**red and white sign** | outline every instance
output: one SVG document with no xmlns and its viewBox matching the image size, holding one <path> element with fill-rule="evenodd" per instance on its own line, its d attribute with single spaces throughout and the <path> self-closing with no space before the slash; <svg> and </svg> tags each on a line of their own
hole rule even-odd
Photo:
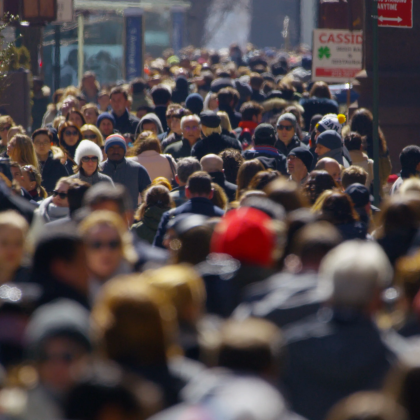
<svg viewBox="0 0 420 420">
<path fill-rule="evenodd" d="M 356 74 L 362 70 L 362 46 L 363 38 L 362 31 L 335 30 L 327 29 L 315 29 L 313 37 L 313 57 L 312 80 L 330 82 L 347 82 L 356 76 Z"/>
<path fill-rule="evenodd" d="M 378 4 L 378 26 L 383 27 L 413 28 L 413 0 L 377 0 Z"/>
</svg>

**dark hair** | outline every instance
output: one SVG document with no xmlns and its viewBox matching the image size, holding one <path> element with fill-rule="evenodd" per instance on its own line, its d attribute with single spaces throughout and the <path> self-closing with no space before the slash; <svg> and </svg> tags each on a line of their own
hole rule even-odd
<svg viewBox="0 0 420 420">
<path fill-rule="evenodd" d="M 307 201 L 301 190 L 297 184 L 282 178 L 283 179 L 276 179 L 268 184 L 264 189 L 269 199 L 283 206 L 287 213 L 298 209 L 307 206 Z"/>
<path fill-rule="evenodd" d="M 236 184 L 238 172 L 241 165 L 245 161 L 240 151 L 235 149 L 230 148 L 222 151 L 219 154 L 223 161 L 223 167 L 225 176 L 227 181 Z"/>
<path fill-rule="evenodd" d="M 342 185 L 344 189 L 346 189 L 351 185 L 357 183 L 364 185 L 366 184 L 368 174 L 363 168 L 353 165 L 344 170 L 342 173 Z"/>
<path fill-rule="evenodd" d="M 309 178 L 306 183 L 304 187 L 304 191 L 309 201 L 313 205 L 317 199 L 324 191 L 328 190 L 332 190 L 338 186 L 332 176 L 327 172 L 323 170 L 315 170 L 309 173 Z"/>
<path fill-rule="evenodd" d="M 144 91 L 146 89 L 147 85 L 146 81 L 142 78 L 136 78 L 131 82 L 131 86 L 133 94 L 140 93 Z"/>
<path fill-rule="evenodd" d="M 119 184 L 115 184 L 115 188 L 110 188 L 107 183 L 97 183 L 88 190 L 84 197 L 83 202 L 84 205 L 90 207 L 101 204 L 105 202 L 110 201 L 115 202 L 118 206 L 120 213 L 122 214 L 126 211 L 131 208 L 131 198 L 127 190 L 123 185 Z"/>
<path fill-rule="evenodd" d="M 166 105 L 170 101 L 172 96 L 171 93 L 168 88 L 167 88 L 162 85 L 157 85 L 151 90 L 151 94 L 153 101 L 155 105 Z"/>
<path fill-rule="evenodd" d="M 362 137 L 359 133 L 355 132 L 350 132 L 350 133 L 346 135 L 344 139 L 344 143 L 346 147 L 349 151 L 356 150 L 360 151 L 361 149 L 362 141 Z"/>
<path fill-rule="evenodd" d="M 168 188 L 162 185 L 152 185 L 143 193 L 143 201 L 135 215 L 135 219 L 140 221 L 144 216 L 144 214 L 148 208 L 155 206 L 162 208 L 173 208 L 175 205 L 173 201 Z"/>
<path fill-rule="evenodd" d="M 67 145 L 64 141 L 64 133 L 66 129 L 70 127 L 76 129 L 78 132 L 79 137 L 78 142 L 76 145 L 76 148 L 83 138 L 83 135 L 79 128 L 75 124 L 70 121 L 67 121 L 62 124 L 58 134 L 60 148 L 65 152 L 67 152 Z M 73 159 L 69 156 L 68 155 L 69 160 L 75 165 L 76 164 Z"/>
<path fill-rule="evenodd" d="M 191 111 L 187 109 L 183 108 L 178 108 L 172 111 L 171 117 L 174 118 L 181 120 L 184 116 L 187 116 L 192 115 Z"/>
<path fill-rule="evenodd" d="M 40 239 L 36 247 L 33 259 L 33 275 L 41 280 L 43 279 L 43 276 L 51 276 L 51 266 L 54 261 L 59 260 L 63 260 L 67 262 L 71 262 L 75 260 L 78 251 L 83 244 L 83 242 L 81 238 L 73 233 L 63 231 L 59 232 L 50 232 Z"/>
<path fill-rule="evenodd" d="M 53 140 L 53 136 L 51 132 L 48 129 L 44 128 L 39 128 L 33 132 L 31 138 L 32 136 L 32 141 L 34 141 L 36 137 L 36 136 L 41 135 L 45 135 L 49 137 L 51 143 Z"/>
<path fill-rule="evenodd" d="M 188 179 L 194 172 L 201 171 L 201 165 L 199 161 L 195 158 L 193 157 L 187 157 L 180 159 L 177 163 L 177 175 L 179 179 L 182 183 L 186 183 Z"/>
<path fill-rule="evenodd" d="M 253 71 L 250 75 L 250 84 L 252 88 L 256 90 L 260 90 L 264 81 L 263 77 L 258 73 L 254 72 Z"/>
<path fill-rule="evenodd" d="M 79 179 L 76 178 L 71 180 L 72 181 L 69 185 L 67 195 L 68 193 L 69 212 L 71 217 L 76 210 L 81 209 L 84 196 L 90 187 L 90 184 Z"/>
<path fill-rule="evenodd" d="M 236 195 L 236 199 L 239 199 L 243 192 L 247 190 L 250 183 L 254 176 L 259 172 L 266 170 L 260 160 L 256 159 L 254 159 L 243 162 L 238 171 L 237 180 L 237 186 L 238 186 Z"/>
<path fill-rule="evenodd" d="M 281 174 L 277 171 L 269 170 L 265 170 L 267 171 L 261 171 L 256 174 L 252 179 L 250 183 L 248 188 L 251 190 L 264 190 L 264 189 L 268 184 L 276 179 L 280 178 Z"/>
<path fill-rule="evenodd" d="M 210 176 L 207 172 L 201 171 L 194 172 L 188 179 L 187 186 L 191 193 L 196 194 L 204 194 L 209 195 L 212 189 L 212 180 Z"/>
<path fill-rule="evenodd" d="M 401 152 L 399 158 L 403 174 L 403 178 L 407 178 L 411 175 L 415 175 L 417 172 L 417 167 L 420 162 L 420 147 L 415 145 L 411 145 L 405 147 Z"/>
<path fill-rule="evenodd" d="M 252 121 L 253 116 L 257 117 L 262 113 L 263 113 L 264 109 L 260 104 L 254 101 L 249 101 L 244 103 L 243 103 L 240 109 L 240 113 L 242 114 L 242 120 L 245 121 Z"/>
<path fill-rule="evenodd" d="M 85 118 L 82 113 L 78 109 L 74 108 L 73 108 L 67 113 L 66 120 L 67 121 L 71 120 L 70 119 L 70 115 L 71 113 L 75 113 L 79 115 L 79 116 L 82 120 L 82 126 L 86 124 L 86 122 Z M 80 126 L 79 128 L 81 128 Z"/>
<path fill-rule="evenodd" d="M 234 89 L 230 87 L 227 87 L 222 89 L 218 92 L 217 97 L 219 102 L 219 106 L 226 107 L 230 107 L 234 108 L 239 100 L 240 97 L 238 92 Z M 231 105 L 232 99 L 234 102 L 233 106 Z"/>
<path fill-rule="evenodd" d="M 176 256 L 176 263 L 186 263 L 195 265 L 205 261 L 210 252 L 210 244 L 213 231 L 211 227 L 205 224 L 200 226 L 195 226 L 183 232 L 179 235 L 179 239 L 181 242 L 181 247 Z"/>
<path fill-rule="evenodd" d="M 110 98 L 112 98 L 112 95 L 115 94 L 123 94 L 125 100 L 128 100 L 128 95 L 127 91 L 120 86 L 113 87 L 110 93 Z"/>
<path fill-rule="evenodd" d="M 141 140 L 137 143 L 137 140 L 135 145 L 133 145 L 133 147 L 135 155 L 138 155 L 146 151 L 152 150 L 157 152 L 157 153 L 161 154 L 162 152 L 161 144 L 158 138 L 153 135 Z"/>
<path fill-rule="evenodd" d="M 328 86 L 325 82 L 321 81 L 319 81 L 314 83 L 309 93 L 310 97 L 324 98 L 331 99 L 331 94 L 330 90 Z"/>
<path fill-rule="evenodd" d="M 330 196 L 326 197 L 322 205 L 321 212 L 322 218 L 328 221 L 333 224 L 345 224 L 354 222 L 359 219 L 357 213 L 355 212 L 353 203 L 351 199 L 347 194 L 339 192 L 333 192 Z"/>
<path fill-rule="evenodd" d="M 168 105 L 165 116 L 167 117 L 165 118 L 171 118 L 174 112 L 179 109 L 182 109 L 182 107 L 180 104 L 174 103 L 172 103 Z"/>
</svg>

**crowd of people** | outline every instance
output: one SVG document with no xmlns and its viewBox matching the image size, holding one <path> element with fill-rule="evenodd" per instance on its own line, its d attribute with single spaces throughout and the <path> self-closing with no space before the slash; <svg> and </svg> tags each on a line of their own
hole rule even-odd
<svg viewBox="0 0 420 420">
<path fill-rule="evenodd" d="M 236 44 L 221 53 L 190 49 L 180 57 L 170 54 L 148 62 L 144 78 L 101 88 L 93 72 L 86 72 L 79 85 L 54 91 L 50 105 L 34 96 L 32 133 L 16 123 L 10 115 L 0 115 L 0 416 L 6 419 L 31 420 L 237 419 L 380 420 L 412 420 L 420 418 L 420 403 L 416 396 L 420 367 L 420 179 L 420 146 L 407 146 L 400 153 L 401 172 L 394 176 L 385 137 L 379 129 L 381 207 L 373 206 L 373 119 L 370 110 L 358 109 L 346 117 L 326 83 L 311 80 L 309 56 L 295 57 L 254 50 L 243 53 Z M 40 93 L 43 84 L 36 80 L 34 85 Z"/>
</svg>

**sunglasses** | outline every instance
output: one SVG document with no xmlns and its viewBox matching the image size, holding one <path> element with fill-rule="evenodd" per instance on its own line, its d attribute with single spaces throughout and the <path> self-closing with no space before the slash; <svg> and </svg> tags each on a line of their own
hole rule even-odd
<svg viewBox="0 0 420 420">
<path fill-rule="evenodd" d="M 86 163 L 87 162 L 98 162 L 98 157 L 96 156 L 85 156 L 81 158 L 81 161 Z"/>
<path fill-rule="evenodd" d="M 85 138 L 91 140 L 93 140 L 97 138 L 97 135 L 96 134 L 93 134 L 89 135 L 85 135 Z"/>
<path fill-rule="evenodd" d="M 64 199 L 68 197 L 68 194 L 63 192 L 57 191 L 59 190 L 54 190 L 52 196 L 53 194 L 53 197 L 59 196 L 62 199 Z"/>
<path fill-rule="evenodd" d="M 281 130 L 286 129 L 284 130 L 291 131 L 293 128 L 293 126 L 289 126 L 279 125 L 278 124 L 277 129 Z"/>
<path fill-rule="evenodd" d="M 67 130 L 64 133 L 65 135 L 70 136 L 75 136 L 79 134 L 77 131 L 73 131 Z"/>
<path fill-rule="evenodd" d="M 98 250 L 105 248 L 112 249 L 110 250 L 115 250 L 119 248 L 121 246 L 121 242 L 118 240 L 112 240 L 107 242 L 105 241 L 93 241 L 89 243 L 88 244 L 88 245 L 91 249 Z"/>
</svg>

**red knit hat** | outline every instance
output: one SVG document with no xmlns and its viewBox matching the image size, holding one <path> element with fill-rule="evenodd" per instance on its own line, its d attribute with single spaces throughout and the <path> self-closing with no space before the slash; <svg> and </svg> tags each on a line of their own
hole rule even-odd
<svg viewBox="0 0 420 420">
<path fill-rule="evenodd" d="M 269 225 L 271 220 L 269 216 L 257 209 L 244 207 L 237 210 L 230 211 L 220 222 L 217 226 L 211 240 L 211 252 L 228 254 L 239 261 L 248 265 L 269 266 L 273 264 L 273 253 L 275 245 L 275 234 Z"/>
</svg>

